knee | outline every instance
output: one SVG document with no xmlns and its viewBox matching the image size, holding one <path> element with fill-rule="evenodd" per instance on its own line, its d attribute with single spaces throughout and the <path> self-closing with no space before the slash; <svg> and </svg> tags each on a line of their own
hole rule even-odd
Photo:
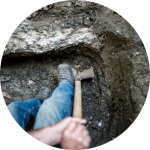
<svg viewBox="0 0 150 150">
<path fill-rule="evenodd" d="M 49 116 L 52 114 L 58 113 L 57 112 L 59 108 L 57 104 L 55 103 L 57 102 L 54 102 L 44 101 L 40 109 L 39 108 L 39 113 L 40 115 Z"/>
</svg>

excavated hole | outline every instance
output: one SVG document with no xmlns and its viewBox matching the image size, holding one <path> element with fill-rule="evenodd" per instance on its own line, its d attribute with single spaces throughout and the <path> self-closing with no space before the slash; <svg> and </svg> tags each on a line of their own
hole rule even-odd
<svg viewBox="0 0 150 150">
<path fill-rule="evenodd" d="M 103 144 L 113 139 L 122 133 L 131 123 L 125 119 L 128 118 L 128 114 L 123 114 L 125 109 L 129 109 L 128 113 L 132 113 L 129 108 L 130 100 L 130 93 L 129 89 L 130 85 L 130 75 L 131 65 L 125 54 L 126 52 L 122 51 L 111 56 L 107 58 L 107 64 L 103 62 L 105 62 L 98 53 L 90 49 L 83 47 L 75 46 L 77 47 L 68 48 L 62 51 L 51 51 L 48 53 L 41 55 L 37 55 L 29 57 L 23 57 L 9 58 L 9 60 L 3 57 L 1 72 L 1 78 L 5 79 L 1 84 L 2 92 L 7 92 L 11 98 L 10 99 L 5 97 L 5 101 L 7 105 L 14 101 L 25 101 L 32 98 L 35 98 L 37 94 L 41 87 L 50 87 L 53 91 L 58 85 L 56 74 L 56 70 L 58 65 L 64 63 L 70 64 L 72 67 L 79 66 L 79 70 L 82 71 L 89 68 L 93 66 L 95 75 L 95 79 L 82 81 L 83 116 L 87 120 L 87 124 L 85 125 L 89 132 L 92 138 L 91 147 L 95 147 Z M 33 121 L 32 117 L 26 129 L 27 131 L 32 130 L 33 125 Z"/>
</svg>

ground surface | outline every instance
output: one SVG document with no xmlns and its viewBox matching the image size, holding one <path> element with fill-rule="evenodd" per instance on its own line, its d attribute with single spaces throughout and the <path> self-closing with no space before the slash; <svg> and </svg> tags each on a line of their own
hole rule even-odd
<svg viewBox="0 0 150 150">
<path fill-rule="evenodd" d="M 81 1 L 66 1 L 68 2 L 57 3 L 44 7 L 30 15 L 30 16 L 21 23 L 12 35 L 5 48 L 2 62 L 1 77 L 1 81 L 2 91 L 5 92 L 5 100 L 7 105 L 13 101 L 24 101 L 34 97 L 42 86 L 50 87 L 53 91 L 57 87 L 58 83 L 56 77 L 56 69 L 58 65 L 65 62 L 73 66 L 80 66 L 80 71 L 87 69 L 93 65 L 96 77 L 92 80 L 86 81 L 82 81 L 83 109 L 83 117 L 89 122 L 85 125 L 89 131 L 92 138 L 91 148 L 107 142 L 115 138 L 128 128 L 136 118 L 140 112 L 144 104 L 147 95 L 149 84 L 149 65 L 146 52 L 142 42 L 138 35 L 128 22 L 115 12 L 101 5 L 93 3 Z M 31 130 L 32 124 L 29 124 L 27 130 Z"/>
</svg>

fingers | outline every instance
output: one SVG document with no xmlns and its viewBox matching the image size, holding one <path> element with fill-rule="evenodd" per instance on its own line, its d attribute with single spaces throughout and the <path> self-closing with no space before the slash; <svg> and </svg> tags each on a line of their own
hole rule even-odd
<svg viewBox="0 0 150 150">
<path fill-rule="evenodd" d="M 56 127 L 58 131 L 58 128 L 60 133 L 61 133 L 66 129 L 68 125 L 72 122 L 79 124 L 85 124 L 86 122 L 86 120 L 84 119 L 75 118 L 71 117 L 68 117 L 64 119 L 55 125 L 55 129 Z"/>
<path fill-rule="evenodd" d="M 82 134 L 84 137 L 89 136 L 89 134 L 87 130 L 85 129 L 82 133 Z"/>
<path fill-rule="evenodd" d="M 75 118 L 71 117 L 67 117 L 66 119 L 65 117 L 65 121 L 68 123 L 72 122 L 71 121 L 75 122 L 79 124 L 85 124 L 87 121 L 85 119 Z"/>
<path fill-rule="evenodd" d="M 85 149 L 89 147 L 90 145 L 91 139 L 88 132 L 83 125 L 77 125 L 75 129 L 74 128 L 74 133 L 71 135 L 74 137 L 78 137 L 77 140 L 78 144 L 77 142 L 78 146 L 80 146 Z"/>
<path fill-rule="evenodd" d="M 89 135 L 88 137 L 87 137 L 84 139 L 82 144 L 83 144 L 84 149 L 85 149 L 89 148 L 91 141 L 91 139 Z"/>
<path fill-rule="evenodd" d="M 84 136 L 83 144 L 85 148 L 85 149 L 89 147 L 91 142 L 91 136 L 90 138 L 89 134 L 87 130 L 85 131 L 83 132 L 85 133 L 82 133 Z"/>
<path fill-rule="evenodd" d="M 70 117 L 66 117 L 68 118 L 65 118 L 61 124 L 61 128 L 65 128 L 64 129 L 72 122 L 79 124 L 85 124 L 87 121 L 84 119 L 76 118 Z"/>
<path fill-rule="evenodd" d="M 69 117 L 67 118 L 66 119 L 67 124 L 66 122 L 66 128 L 63 130 L 65 130 L 67 127 L 69 132 L 70 130 L 70 132 L 74 130 L 75 128 L 75 132 L 73 133 L 79 133 L 83 131 L 84 129 L 85 131 L 85 127 L 81 124 L 85 124 L 86 122 L 86 120 L 84 119 L 82 119 Z"/>
<path fill-rule="evenodd" d="M 63 134 L 67 137 L 70 137 L 70 133 L 74 133 L 74 131 L 76 127 L 76 123 L 72 122 L 67 126 L 67 128 L 64 132 Z"/>
<path fill-rule="evenodd" d="M 85 119 L 73 118 L 72 117 L 73 121 L 74 121 L 79 124 L 85 124 L 87 121 Z"/>
<path fill-rule="evenodd" d="M 72 122 L 68 125 L 68 131 L 71 132 L 75 129 L 76 125 L 76 123 Z"/>
<path fill-rule="evenodd" d="M 85 129 L 86 128 L 82 125 L 77 124 L 77 125 L 74 132 L 75 134 L 82 133 Z"/>
</svg>

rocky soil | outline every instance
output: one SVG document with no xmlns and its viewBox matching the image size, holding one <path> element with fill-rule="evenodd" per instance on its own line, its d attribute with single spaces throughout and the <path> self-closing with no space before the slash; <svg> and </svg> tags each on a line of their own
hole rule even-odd
<svg viewBox="0 0 150 150">
<path fill-rule="evenodd" d="M 53 91 L 57 86 L 56 69 L 59 64 L 63 63 L 67 63 L 74 67 L 79 66 L 79 70 L 82 71 L 93 66 L 96 77 L 92 80 L 82 81 L 83 110 L 83 118 L 87 119 L 86 127 L 89 131 L 92 138 L 91 147 L 95 147 L 103 144 L 115 138 L 127 129 L 134 121 L 140 112 L 144 104 L 147 94 L 149 86 L 149 67 L 148 58 L 142 42 L 138 35 L 128 22 L 115 12 L 101 5 L 89 2 L 73 0 L 75 1 L 72 1 L 61 2 L 46 6 L 38 10 L 29 16 L 19 25 L 10 38 L 5 48 L 2 61 L 1 72 L 1 82 L 2 92 L 6 92 L 4 95 L 5 101 L 7 105 L 13 101 L 24 101 L 35 97 L 40 88 L 43 86 L 50 87 Z M 32 124 L 30 123 L 27 128 L 27 131 L 31 129 Z"/>
</svg>

